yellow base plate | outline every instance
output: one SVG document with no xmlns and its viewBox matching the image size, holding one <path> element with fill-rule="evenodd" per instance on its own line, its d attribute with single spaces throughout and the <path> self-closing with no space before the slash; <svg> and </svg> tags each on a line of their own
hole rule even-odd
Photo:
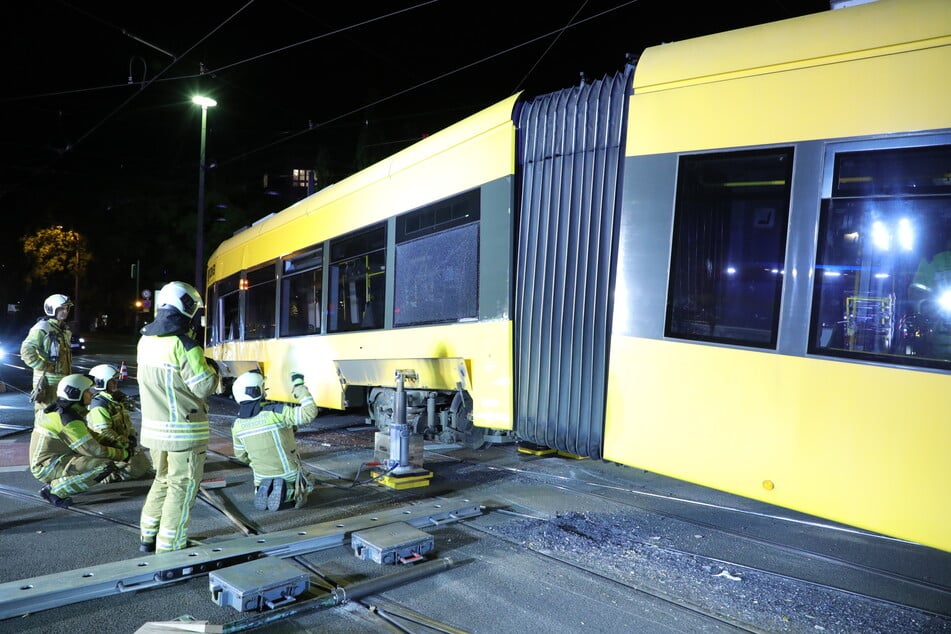
<svg viewBox="0 0 951 634">
<path fill-rule="evenodd" d="M 557 451 L 557 455 L 561 457 L 578 460 L 583 460 L 590 459 L 586 456 L 583 456 L 563 451 Z"/>
<path fill-rule="evenodd" d="M 403 476 L 383 475 L 379 473 L 371 471 L 371 475 L 375 480 L 378 483 L 389 488 L 399 490 L 424 487 L 429 485 L 433 474 L 432 472 L 425 471 L 421 473 L 415 473 L 411 475 Z"/>
<path fill-rule="evenodd" d="M 520 453 L 538 456 L 542 456 L 553 455 L 557 453 L 556 449 L 532 443 L 527 443 L 523 442 L 518 444 L 517 451 Z"/>
</svg>

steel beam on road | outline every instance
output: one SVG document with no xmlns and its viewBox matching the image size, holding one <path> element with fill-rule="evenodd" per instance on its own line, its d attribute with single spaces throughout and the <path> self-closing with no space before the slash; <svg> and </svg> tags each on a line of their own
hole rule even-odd
<svg viewBox="0 0 951 634">
<path fill-rule="evenodd" d="M 197 547 L 83 568 L 0 584 L 0 620 L 92 599 L 151 588 L 206 574 L 211 571 L 265 556 L 288 558 L 343 545 L 352 532 L 397 522 L 405 522 L 417 528 L 433 527 L 478 516 L 483 512 L 483 505 L 464 498 L 433 498 L 404 507 L 334 521 L 322 522 L 284 531 L 233 539 Z"/>
</svg>

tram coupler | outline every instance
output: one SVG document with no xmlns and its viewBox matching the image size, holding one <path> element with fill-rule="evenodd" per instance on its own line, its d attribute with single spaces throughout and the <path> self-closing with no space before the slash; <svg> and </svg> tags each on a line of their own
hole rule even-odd
<svg viewBox="0 0 951 634">
<path fill-rule="evenodd" d="M 422 451 L 417 455 L 418 465 L 410 461 L 410 440 L 413 434 L 407 420 L 406 393 L 404 389 L 404 381 L 416 381 L 419 375 L 413 370 L 395 370 L 396 394 L 394 408 L 394 423 L 389 428 L 389 436 L 388 457 L 385 462 L 386 470 L 378 473 L 371 471 L 372 477 L 382 485 L 396 489 L 417 488 L 429 485 L 433 473 L 422 468 Z"/>
</svg>

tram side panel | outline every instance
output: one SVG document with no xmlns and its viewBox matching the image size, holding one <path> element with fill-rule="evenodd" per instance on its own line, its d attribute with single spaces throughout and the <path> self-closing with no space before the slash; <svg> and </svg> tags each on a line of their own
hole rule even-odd
<svg viewBox="0 0 951 634">
<path fill-rule="evenodd" d="M 407 389 L 445 390 L 448 404 L 462 391 L 467 403 L 453 412 L 480 427 L 504 430 L 512 429 L 512 333 L 510 307 L 512 267 L 514 128 L 511 118 L 512 97 L 390 159 L 305 200 L 223 244 L 213 255 L 210 265 L 213 340 L 208 348 L 210 355 L 237 367 L 257 363 L 272 380 L 269 398 L 288 401 L 291 387 L 282 380 L 292 369 L 303 372 L 319 406 L 336 410 L 362 403 L 347 402 L 347 388 L 394 388 L 393 375 L 382 376 L 398 360 L 403 370 L 420 369 L 421 380 Z M 449 367 L 432 360 L 450 360 L 460 371 L 448 379 L 443 371 L 427 376 L 423 369 Z M 344 376 L 341 367 L 358 368 L 357 376 Z"/>
<path fill-rule="evenodd" d="M 900 314 L 913 312 L 906 285 L 915 271 L 910 264 L 873 259 L 874 214 L 895 225 L 901 220 L 887 205 L 906 207 L 932 231 L 951 237 L 948 190 L 937 169 L 924 173 L 925 197 L 908 188 L 908 198 L 870 194 L 866 205 L 855 192 L 837 202 L 832 185 L 808 200 L 792 192 L 820 190 L 814 181 L 825 172 L 828 181 L 849 150 L 907 153 L 922 145 L 940 157 L 948 146 L 951 54 L 948 6 L 924 2 L 925 17 L 894 19 L 895 35 L 884 21 L 892 7 L 856 7 L 861 13 L 884 12 L 874 23 L 883 36 L 882 51 L 863 41 L 868 52 L 843 53 L 811 63 L 808 55 L 724 81 L 695 80 L 673 90 L 636 84 L 631 103 L 604 443 L 607 459 L 950 551 L 951 508 L 945 502 L 951 467 L 946 455 L 951 442 L 950 356 L 894 347 Z M 734 164 L 779 153 L 795 161 L 786 218 L 766 191 L 784 180 L 750 162 L 747 178 L 722 180 L 725 201 L 709 193 L 688 210 L 690 170 L 716 160 Z M 784 253 L 811 253 L 811 261 L 783 256 L 777 261 L 761 261 L 754 235 L 768 235 L 775 223 L 791 227 Z M 892 160 L 871 172 L 853 172 L 850 182 L 877 183 L 896 171 L 911 176 L 917 171 Z M 855 306 L 888 285 L 895 298 L 877 302 L 864 321 Z M 911 33 L 916 24 L 944 35 L 922 46 Z M 693 234 L 677 224 L 693 217 Z M 771 295 L 770 276 L 778 281 L 779 294 Z M 815 33 L 825 22 L 804 21 Z M 854 226 L 847 231 L 844 217 L 850 212 Z M 694 183 L 698 189 L 709 188 L 709 179 Z M 849 285 L 832 284 L 845 275 Z M 813 181 L 798 187 L 800 177 Z"/>
</svg>

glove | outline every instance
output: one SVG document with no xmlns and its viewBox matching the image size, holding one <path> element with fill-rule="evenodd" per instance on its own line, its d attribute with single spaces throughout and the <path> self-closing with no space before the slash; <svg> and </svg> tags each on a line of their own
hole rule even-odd
<svg viewBox="0 0 951 634">
<path fill-rule="evenodd" d="M 137 446 L 137 438 L 134 434 L 129 437 L 129 445 L 128 450 L 130 453 L 134 451 Z"/>
<path fill-rule="evenodd" d="M 304 384 L 304 376 L 297 372 L 291 372 L 290 376 L 292 385 L 295 387 Z"/>
</svg>

